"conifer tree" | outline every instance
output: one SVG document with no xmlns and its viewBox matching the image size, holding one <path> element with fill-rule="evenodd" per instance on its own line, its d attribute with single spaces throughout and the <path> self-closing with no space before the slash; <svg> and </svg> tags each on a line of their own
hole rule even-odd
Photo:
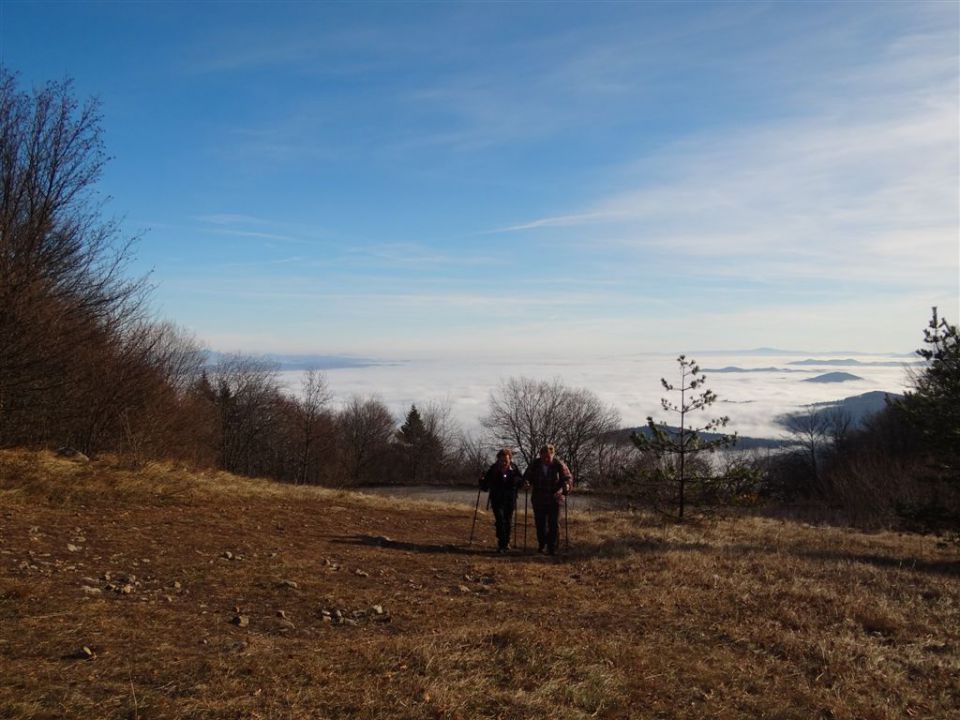
<svg viewBox="0 0 960 720">
<path fill-rule="evenodd" d="M 680 384 L 675 386 L 662 378 L 661 383 L 666 392 L 679 393 L 679 404 L 667 398 L 661 398 L 661 405 L 664 411 L 678 416 L 678 426 L 656 421 L 651 417 L 647 418 L 647 427 L 641 432 L 632 433 L 631 439 L 641 453 L 654 455 L 659 461 L 670 457 L 675 461 L 666 469 L 667 477 L 677 482 L 678 519 L 683 520 L 687 485 L 693 478 L 689 470 L 690 460 L 698 454 L 734 444 L 737 436 L 722 435 L 706 441 L 700 433 L 714 432 L 726 426 L 730 419 L 725 416 L 710 420 L 700 427 L 691 427 L 689 416 L 693 413 L 704 411 L 718 398 L 714 392 L 705 387 L 706 377 L 695 362 L 681 355 L 677 358 L 680 370 Z"/>
<path fill-rule="evenodd" d="M 896 404 L 903 418 L 920 433 L 925 450 L 937 458 L 937 462 L 944 474 L 954 482 L 958 482 L 958 466 L 960 462 L 960 334 L 957 327 L 939 316 L 935 306 L 928 326 L 924 331 L 924 346 L 915 353 L 926 361 L 926 366 L 912 377 L 914 387 Z"/>
</svg>

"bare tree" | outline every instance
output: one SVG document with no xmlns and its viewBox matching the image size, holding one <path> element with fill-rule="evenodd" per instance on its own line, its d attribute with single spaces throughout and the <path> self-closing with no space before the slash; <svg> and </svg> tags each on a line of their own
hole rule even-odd
<svg viewBox="0 0 960 720">
<path fill-rule="evenodd" d="M 364 398 L 354 395 L 337 416 L 337 425 L 346 476 L 350 484 L 358 484 L 382 477 L 383 462 L 389 450 L 389 444 L 395 428 L 395 422 L 389 410 L 379 398 Z"/>
<path fill-rule="evenodd" d="M 98 104 L 94 100 L 81 104 L 75 97 L 70 82 L 50 83 L 31 94 L 18 89 L 15 75 L 0 67 L 0 339 L 0 445 L 25 441 L 43 442 L 63 432 L 58 420 L 65 401 L 63 390 L 77 381 L 78 363 L 94 345 L 108 345 L 143 318 L 146 282 L 124 277 L 131 242 L 120 240 L 118 223 L 104 218 L 94 190 L 106 162 Z"/>
<path fill-rule="evenodd" d="M 310 370 L 305 375 L 302 382 L 300 398 L 297 404 L 297 443 L 299 450 L 299 459 L 296 482 L 303 483 L 317 480 L 317 471 L 323 462 L 324 456 L 329 454 L 333 445 L 331 434 L 331 419 L 326 407 L 333 398 L 327 383 L 326 376 L 318 370 Z"/>
<path fill-rule="evenodd" d="M 555 444 L 558 453 L 568 464 L 575 477 L 588 481 L 600 479 L 600 469 L 610 434 L 619 429 L 620 417 L 616 410 L 606 406 L 589 390 L 566 387 L 558 378 L 548 382 L 522 378 L 511 378 L 501 384 L 490 396 L 489 412 L 481 422 L 497 443 L 517 448 L 527 464 L 537 457 L 539 448 L 546 444 Z"/>
<path fill-rule="evenodd" d="M 228 471 L 252 475 L 262 472 L 271 460 L 265 452 L 269 446 L 268 440 L 277 430 L 281 397 L 275 364 L 251 356 L 234 355 L 222 358 L 212 371 L 212 386 L 219 423 L 217 442 L 220 467 Z"/>
<path fill-rule="evenodd" d="M 779 419 L 789 434 L 787 441 L 797 455 L 804 460 L 810 474 L 810 488 L 822 494 L 828 489 L 823 486 L 822 462 L 831 442 L 831 415 L 813 406 L 809 406 L 803 411 L 790 414 Z"/>
<path fill-rule="evenodd" d="M 563 455 L 575 477 L 579 483 L 598 483 L 604 476 L 604 461 L 608 459 L 612 449 L 614 433 L 620 428 L 621 417 L 617 409 L 604 405 L 596 395 L 586 389 L 569 389 L 564 392 L 560 416 L 563 422 L 557 438 L 557 446 L 562 449 Z"/>
</svg>

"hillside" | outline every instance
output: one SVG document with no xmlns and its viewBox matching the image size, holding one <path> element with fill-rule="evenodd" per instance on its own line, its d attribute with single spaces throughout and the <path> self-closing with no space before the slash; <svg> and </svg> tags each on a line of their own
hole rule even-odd
<svg viewBox="0 0 960 720">
<path fill-rule="evenodd" d="M 44 454 L 0 451 L 0 718 L 527 718 L 946 718 L 960 715 L 960 560 L 956 546 L 934 538 L 853 532 L 757 518 L 665 525 L 641 514 L 570 515 L 571 551 L 556 560 L 534 555 L 494 556 L 489 514 L 478 522 L 479 543 L 466 548 L 473 510 L 457 506 L 378 499 L 328 490 L 290 487 L 156 464 L 135 471 L 109 461 L 80 463 Z"/>
</svg>

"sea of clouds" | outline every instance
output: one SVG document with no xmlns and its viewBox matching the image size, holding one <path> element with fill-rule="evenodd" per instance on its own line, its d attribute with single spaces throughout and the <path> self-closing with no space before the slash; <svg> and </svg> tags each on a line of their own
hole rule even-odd
<svg viewBox="0 0 960 720">
<path fill-rule="evenodd" d="M 677 358 L 659 353 L 548 362 L 528 360 L 461 360 L 417 359 L 324 370 L 336 407 L 354 395 L 379 397 L 401 421 L 412 404 L 443 403 L 449 405 L 453 418 L 467 431 L 478 432 L 492 392 L 506 379 L 520 376 L 546 380 L 558 378 L 569 386 L 586 388 L 620 411 L 624 428 L 644 425 L 647 416 L 674 423 L 660 408 L 660 398 L 665 396 L 660 379 L 679 385 Z M 707 386 L 719 396 L 708 417 L 729 415 L 728 431 L 744 436 L 776 438 L 784 435 L 775 418 L 786 413 L 802 410 L 805 405 L 835 401 L 874 390 L 900 394 L 909 384 L 907 366 L 914 361 L 908 356 L 861 355 L 846 353 L 831 355 L 720 354 L 706 353 L 694 357 L 707 377 Z M 828 372 L 848 372 L 863 379 L 836 383 L 817 383 L 804 381 Z M 280 373 L 282 383 L 296 393 L 303 378 L 303 370 L 285 370 Z M 828 364 L 828 360 L 852 359 L 863 364 L 843 366 Z M 824 364 L 807 365 L 790 364 L 810 358 L 821 360 Z M 718 371 L 732 366 L 749 372 Z"/>
</svg>

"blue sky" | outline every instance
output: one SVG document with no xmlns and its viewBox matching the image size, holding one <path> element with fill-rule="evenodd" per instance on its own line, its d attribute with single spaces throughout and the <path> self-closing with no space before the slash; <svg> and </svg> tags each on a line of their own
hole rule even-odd
<svg viewBox="0 0 960 720">
<path fill-rule="evenodd" d="M 100 186 L 128 234 L 142 233 L 135 269 L 152 272 L 157 313 L 193 330 L 214 349 L 224 351 L 342 353 L 391 357 L 483 355 L 569 355 L 757 347 L 903 352 L 917 347 L 932 304 L 956 320 L 960 293 L 960 130 L 957 2 L 740 3 L 85 3 L 3 2 L 0 11 L 0 57 L 28 86 L 70 75 L 79 94 L 101 98 L 110 164 Z"/>
</svg>

